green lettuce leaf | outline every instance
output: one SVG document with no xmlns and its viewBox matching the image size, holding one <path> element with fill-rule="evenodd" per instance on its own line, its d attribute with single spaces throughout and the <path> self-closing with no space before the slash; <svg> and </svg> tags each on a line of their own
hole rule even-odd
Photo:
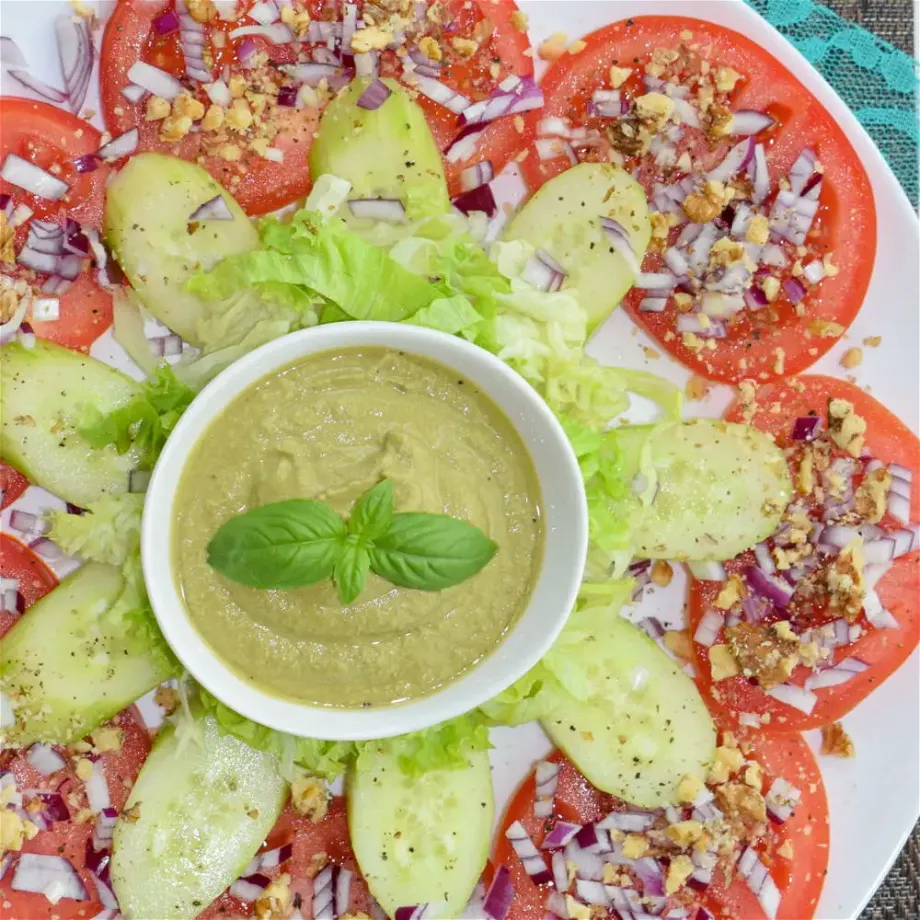
<svg viewBox="0 0 920 920">
<path fill-rule="evenodd" d="M 121 566 L 140 551 L 140 530 L 144 499 L 143 495 L 125 493 L 120 495 L 102 498 L 90 507 L 81 515 L 70 514 L 65 511 L 51 511 L 45 515 L 51 526 L 49 537 L 69 555 L 88 561 L 93 561 Z"/>
<path fill-rule="evenodd" d="M 402 771 L 411 776 L 416 776 L 431 770 L 464 768 L 468 763 L 468 752 L 487 750 L 491 748 L 488 731 L 489 720 L 484 713 L 474 710 L 466 714 L 427 729 L 392 738 L 358 743 L 358 759 L 366 750 L 381 751 L 396 757 Z"/>
<path fill-rule="evenodd" d="M 156 369 L 155 374 L 145 382 L 143 394 L 129 404 L 106 415 L 94 409 L 88 411 L 79 432 L 90 446 L 97 449 L 112 445 L 123 454 L 133 445 L 141 449 L 140 464 L 142 469 L 152 469 L 170 433 L 194 397 L 194 392 L 178 378 L 167 364 Z"/>
</svg>

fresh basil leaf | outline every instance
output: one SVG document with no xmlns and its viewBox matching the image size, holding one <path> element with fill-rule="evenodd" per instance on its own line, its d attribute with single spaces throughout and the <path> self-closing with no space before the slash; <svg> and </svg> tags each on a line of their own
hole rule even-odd
<svg viewBox="0 0 920 920">
<path fill-rule="evenodd" d="M 430 591 L 441 590 L 463 582 L 482 569 L 492 559 L 498 547 L 478 528 L 464 521 L 443 515 L 414 512 L 394 515 L 387 531 L 375 540 L 370 550 L 370 567 L 376 574 L 396 585 Z"/>
<path fill-rule="evenodd" d="M 340 599 L 343 604 L 347 605 L 356 600 L 365 584 L 370 566 L 369 561 L 369 554 L 367 549 L 355 543 L 347 542 L 334 567 L 333 578 Z"/>
<path fill-rule="evenodd" d="M 344 522 L 328 505 L 317 501 L 296 499 L 264 505 L 232 518 L 221 526 L 208 545 L 208 563 L 232 581 L 253 587 L 267 589 L 292 589 L 312 585 L 330 576 L 343 550 L 346 527 Z"/>
<path fill-rule="evenodd" d="M 386 531 L 393 517 L 393 493 L 391 480 L 384 479 L 361 496 L 355 505 L 348 526 L 349 532 L 360 537 L 365 541 L 372 541 Z"/>
</svg>

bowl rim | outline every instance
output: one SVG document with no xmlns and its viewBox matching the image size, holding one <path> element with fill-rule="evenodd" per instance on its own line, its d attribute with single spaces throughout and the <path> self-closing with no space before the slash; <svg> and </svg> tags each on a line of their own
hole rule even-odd
<svg viewBox="0 0 920 920">
<path fill-rule="evenodd" d="M 587 505 L 579 463 L 561 424 L 539 394 L 522 377 L 494 355 L 458 337 L 419 326 L 369 321 L 357 321 L 298 330 L 264 345 L 235 362 L 214 378 L 196 397 L 174 429 L 152 473 L 145 498 L 141 535 L 142 567 L 153 611 L 168 644 L 191 676 L 222 703 L 255 722 L 293 735 L 337 741 L 371 740 L 423 729 L 472 710 L 511 685 L 544 656 L 562 629 L 576 601 L 586 562 L 588 538 Z M 193 624 L 174 575 L 172 559 L 173 503 L 182 473 L 201 435 L 235 398 L 258 381 L 313 354 L 364 347 L 393 347 L 442 364 L 469 378 L 498 405 L 533 455 L 533 444 L 501 403 L 501 394 L 512 393 L 526 404 L 530 424 L 542 429 L 537 443 L 553 452 L 562 472 L 549 483 L 540 475 L 537 458 L 533 456 L 545 517 L 542 563 L 527 606 L 496 647 L 476 665 L 431 694 L 399 704 L 358 709 L 315 705 L 275 696 L 242 678 L 213 650 Z M 558 613 L 540 630 L 525 628 L 539 594 L 548 591 L 558 599 Z M 554 521 L 562 519 L 567 533 L 561 561 L 547 552 Z M 491 385 L 476 379 L 469 366 L 497 381 Z M 557 493 L 565 497 L 564 506 L 549 497 Z M 456 369 L 454 360 L 468 366 Z"/>
</svg>

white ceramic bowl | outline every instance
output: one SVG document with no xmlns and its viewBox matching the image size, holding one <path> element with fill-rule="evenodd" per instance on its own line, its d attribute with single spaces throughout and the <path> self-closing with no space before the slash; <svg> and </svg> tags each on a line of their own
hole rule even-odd
<svg viewBox="0 0 920 920">
<path fill-rule="evenodd" d="M 162 453 L 147 490 L 142 531 L 142 556 L 145 579 L 156 618 L 173 651 L 191 674 L 216 697 L 245 717 L 279 730 L 301 736 L 338 740 L 358 740 L 386 737 L 424 728 L 468 711 L 503 690 L 538 661 L 556 638 L 573 606 L 582 577 L 587 545 L 587 508 L 579 466 L 564 431 L 539 395 L 519 376 L 491 354 L 459 338 L 413 326 L 388 323 L 352 322 L 304 330 L 271 342 L 230 366 L 202 391 L 182 417 Z M 497 649 L 472 670 L 430 696 L 402 704 L 363 710 L 320 707 L 283 699 L 264 692 L 237 676 L 203 639 L 193 625 L 181 597 L 172 568 L 173 504 L 181 473 L 197 440 L 234 398 L 255 382 L 306 355 L 363 346 L 386 346 L 428 358 L 450 367 L 482 389 L 506 413 L 532 456 L 541 489 L 545 531 L 543 564 L 528 607 Z"/>
</svg>

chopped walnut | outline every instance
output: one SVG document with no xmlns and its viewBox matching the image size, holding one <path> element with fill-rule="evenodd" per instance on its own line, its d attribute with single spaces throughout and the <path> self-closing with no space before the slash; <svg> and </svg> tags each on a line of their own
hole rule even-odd
<svg viewBox="0 0 920 920">
<path fill-rule="evenodd" d="M 748 594 L 748 590 L 741 576 L 737 574 L 732 574 L 724 584 L 714 601 L 714 605 L 721 610 L 728 610 Z"/>
<path fill-rule="evenodd" d="M 731 123 L 733 119 L 733 113 L 729 107 L 719 104 L 714 104 L 709 107 L 708 113 L 709 119 L 709 133 L 714 138 L 720 138 L 728 134 Z"/>
<path fill-rule="evenodd" d="M 678 822 L 669 826 L 665 831 L 666 836 L 674 843 L 681 848 L 686 848 L 690 846 L 700 839 L 704 830 L 703 825 L 697 821 L 690 820 Z"/>
<path fill-rule="evenodd" d="M 151 96 L 147 101 L 145 111 L 145 119 L 148 121 L 159 121 L 164 119 L 170 115 L 170 105 L 169 101 L 161 97 L 155 96 Z"/>
<path fill-rule="evenodd" d="M 0 856 L 13 851 L 20 851 L 24 841 L 33 839 L 38 834 L 38 827 L 30 821 L 22 818 L 19 814 L 9 808 L 0 809 Z"/>
<path fill-rule="evenodd" d="M 866 421 L 857 415 L 852 404 L 845 400 L 833 398 L 829 400 L 828 413 L 828 431 L 835 444 L 855 457 L 860 456 L 865 442 Z"/>
<path fill-rule="evenodd" d="M 718 90 L 724 92 L 731 92 L 735 87 L 739 79 L 741 79 L 741 75 L 731 67 L 723 67 L 721 66 L 716 69 L 715 76 L 715 85 Z"/>
<path fill-rule="evenodd" d="M 651 582 L 655 585 L 661 587 L 665 587 L 669 585 L 673 576 L 673 570 L 667 561 L 661 560 L 657 560 L 652 566 L 650 576 Z"/>
<path fill-rule="evenodd" d="M 740 665 L 743 674 L 747 677 L 754 677 L 762 688 L 767 690 L 785 682 L 798 662 L 798 642 L 780 637 L 772 629 L 759 625 L 742 622 L 735 626 L 727 627 L 726 631 L 729 647 Z"/>
<path fill-rule="evenodd" d="M 621 87 L 624 82 L 632 75 L 632 70 L 628 68 L 613 65 L 609 70 L 611 86 L 615 89 Z"/>
<path fill-rule="evenodd" d="M 166 686 L 159 686 L 154 695 L 154 702 L 164 710 L 166 715 L 170 715 L 178 708 L 180 701 L 179 693 L 173 688 Z"/>
<path fill-rule="evenodd" d="M 847 350 L 843 355 L 840 362 L 843 367 L 847 369 L 852 369 L 862 364 L 863 356 L 862 348 L 854 347 Z"/>
<path fill-rule="evenodd" d="M 825 577 L 831 610 L 842 612 L 850 623 L 857 618 L 861 610 L 865 592 L 863 577 L 864 556 L 862 552 L 861 544 L 857 542 L 843 549 L 825 570 Z"/>
<path fill-rule="evenodd" d="M 625 839 L 622 845 L 622 852 L 625 857 L 631 859 L 637 859 L 642 857 L 648 851 L 648 841 L 644 836 L 637 834 L 628 834 Z"/>
<path fill-rule="evenodd" d="M 724 207 L 720 199 L 715 198 L 702 192 L 691 192 L 683 201 L 681 206 L 688 219 L 695 223 L 708 223 L 720 215 Z"/>
<path fill-rule="evenodd" d="M 477 42 L 457 36 L 451 39 L 451 46 L 461 57 L 470 57 L 477 52 L 478 48 Z"/>
<path fill-rule="evenodd" d="M 180 93 L 173 102 L 172 107 L 172 113 L 174 117 L 187 117 L 195 121 L 199 120 L 205 115 L 205 109 L 202 103 L 187 93 Z"/>
<path fill-rule="evenodd" d="M 291 787 L 291 797 L 292 805 L 298 813 L 307 817 L 312 823 L 318 823 L 325 815 L 328 809 L 329 795 L 328 791 L 322 780 L 312 776 L 298 776 L 294 781 Z"/>
<path fill-rule="evenodd" d="M 206 132 L 217 131 L 223 126 L 225 118 L 225 113 L 223 108 L 215 104 L 210 105 L 201 122 L 201 129 Z"/>
<path fill-rule="evenodd" d="M 820 751 L 822 755 L 833 756 L 844 758 L 853 758 L 855 754 L 855 747 L 852 740 L 839 721 L 829 725 L 821 726 L 822 742 Z"/>
<path fill-rule="evenodd" d="M 665 886 L 665 893 L 669 896 L 676 893 L 684 884 L 693 872 L 695 867 L 690 858 L 684 855 L 679 855 L 672 859 L 669 866 Z"/>
<path fill-rule="evenodd" d="M 741 668 L 729 645 L 722 644 L 711 646 L 709 651 L 710 667 L 712 680 L 716 682 L 736 676 L 741 673 Z"/>
<path fill-rule="evenodd" d="M 217 17 L 217 10 L 215 4 L 210 0 L 187 0 L 187 6 L 189 15 L 199 23 L 206 23 Z"/>
<path fill-rule="evenodd" d="M 694 774 L 685 774 L 681 779 L 678 788 L 678 798 L 680 802 L 689 803 L 693 802 L 703 789 L 703 784 L 699 777 Z"/>
<path fill-rule="evenodd" d="M 191 118 L 187 116 L 178 116 L 180 117 L 169 116 L 163 120 L 160 131 L 160 139 L 168 143 L 175 143 L 180 141 L 190 132 L 193 123 Z"/>
<path fill-rule="evenodd" d="M 92 732 L 91 736 L 96 753 L 115 752 L 120 751 L 123 743 L 124 733 L 122 729 L 116 726 L 104 726 Z"/>
<path fill-rule="evenodd" d="M 687 661 L 692 660 L 693 654 L 693 645 L 688 630 L 682 630 L 678 631 L 670 630 L 665 632 L 663 639 L 665 646 L 674 654 L 679 658 Z"/>
<path fill-rule="evenodd" d="M 854 499 L 856 511 L 868 522 L 876 524 L 880 521 L 886 512 L 888 494 L 892 478 L 890 471 L 883 467 L 865 475 L 855 493 Z"/>
<path fill-rule="evenodd" d="M 745 828 L 750 828 L 755 825 L 765 822 L 767 818 L 765 800 L 759 791 L 746 783 L 740 782 L 729 782 L 720 786 L 716 792 L 717 802 L 721 810 L 725 813 L 729 823 Z"/>
<path fill-rule="evenodd" d="M 529 26 L 529 18 L 527 13 L 516 9 L 511 15 L 511 21 L 514 28 L 521 33 L 526 33 Z"/>
<path fill-rule="evenodd" d="M 440 44 L 431 36 L 425 36 L 419 40 L 418 45 L 419 49 L 424 55 L 432 60 L 439 61 L 443 59 L 443 54 Z"/>
</svg>

